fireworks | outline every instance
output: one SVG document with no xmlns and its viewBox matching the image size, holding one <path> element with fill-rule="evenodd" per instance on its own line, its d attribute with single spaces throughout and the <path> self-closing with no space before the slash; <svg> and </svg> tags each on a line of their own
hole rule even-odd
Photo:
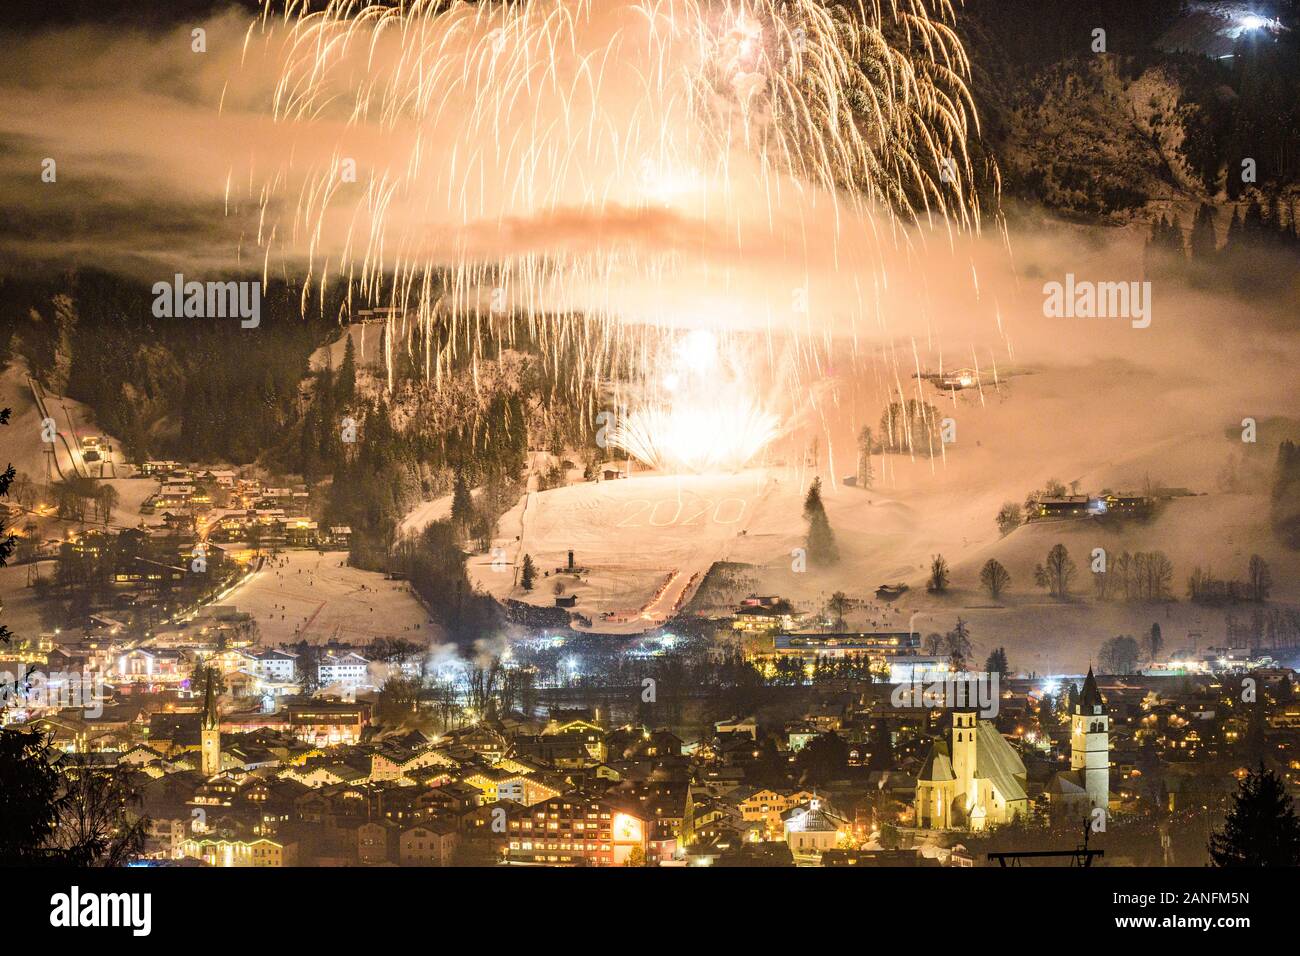
<svg viewBox="0 0 1300 956">
<path fill-rule="evenodd" d="M 667 369 L 649 395 L 640 400 L 615 428 L 610 442 L 651 467 L 671 471 L 708 472 L 736 470 L 751 462 L 778 434 L 779 421 L 750 394 L 750 386 L 722 356 L 717 336 L 706 330 L 694 330 L 676 342 L 671 352 L 658 367 Z"/>
<path fill-rule="evenodd" d="M 265 12 L 246 37 L 246 53 L 268 57 L 280 77 L 272 98 L 275 118 L 328 150 L 313 160 L 287 157 L 256 193 L 262 206 L 261 245 L 283 240 L 305 256 L 307 273 L 322 284 L 342 275 L 360 298 L 405 316 L 398 338 L 426 350 L 428 376 L 438 380 L 457 358 L 476 356 L 486 340 L 521 334 L 503 315 L 527 316 L 526 331 L 553 363 L 581 348 L 580 386 L 593 401 L 614 353 L 655 351 L 635 338 L 678 325 L 683 302 L 732 301 L 743 312 L 772 307 L 749 274 L 777 258 L 795 273 L 855 248 L 859 260 L 913 242 L 906 229 L 919 222 L 954 230 L 979 230 L 980 210 L 966 144 L 976 129 L 965 55 L 954 33 L 949 0 L 881 0 L 853 5 L 814 0 L 527 0 L 507 4 L 413 0 L 394 6 L 335 0 L 319 11 L 292 2 L 282 18 Z M 625 437 L 659 428 L 686 434 L 683 418 L 661 403 L 627 420 Z M 746 435 L 768 432 L 765 411 L 741 401 L 727 419 Z M 855 307 L 866 313 L 877 305 L 860 290 Z"/>
<path fill-rule="evenodd" d="M 662 406 L 648 406 L 632 411 L 613 439 L 613 444 L 654 468 L 668 471 L 707 472 L 733 471 L 751 462 L 777 434 L 777 419 L 743 398 L 711 404 L 670 403 Z"/>
</svg>

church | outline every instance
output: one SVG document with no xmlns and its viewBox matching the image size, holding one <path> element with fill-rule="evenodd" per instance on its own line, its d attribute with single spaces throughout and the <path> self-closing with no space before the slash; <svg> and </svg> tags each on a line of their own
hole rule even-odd
<svg viewBox="0 0 1300 956">
<path fill-rule="evenodd" d="M 953 710 L 950 744 L 942 738 L 936 739 L 917 779 L 915 802 L 916 825 L 920 828 L 937 829 L 958 828 L 976 830 L 1009 822 L 1029 812 L 1026 789 L 1027 771 L 1018 752 L 998 731 L 991 721 L 978 719 L 975 712 Z"/>
<path fill-rule="evenodd" d="M 1027 772 L 1020 755 L 989 720 L 979 720 L 973 711 L 952 711 L 951 741 L 936 739 L 918 777 L 915 800 L 916 825 L 921 828 L 939 829 L 960 828 L 975 830 L 1006 823 L 1028 813 Z M 1083 813 L 1109 805 L 1109 718 L 1091 666 L 1071 713 L 1071 769 L 1054 774 L 1046 790 L 1049 803 Z"/>
<path fill-rule="evenodd" d="M 1055 774 L 1047 789 L 1048 801 L 1055 806 L 1062 806 L 1085 814 L 1093 809 L 1109 807 L 1109 752 L 1108 715 L 1091 666 L 1071 714 L 1071 770 Z"/>
</svg>

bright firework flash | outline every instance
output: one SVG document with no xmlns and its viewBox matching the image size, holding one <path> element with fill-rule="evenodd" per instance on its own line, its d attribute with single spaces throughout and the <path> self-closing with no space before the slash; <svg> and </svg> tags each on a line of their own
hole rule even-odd
<svg viewBox="0 0 1300 956">
<path fill-rule="evenodd" d="M 272 102 L 276 121 L 329 151 L 290 149 L 271 176 L 248 180 L 262 211 L 257 239 L 266 251 L 283 242 L 321 285 L 342 276 L 365 304 L 390 306 L 399 324 L 388 345 L 420 351 L 427 377 L 438 382 L 451 365 L 526 334 L 554 367 L 574 361 L 575 398 L 595 409 L 601 389 L 620 376 L 653 392 L 664 331 L 691 324 L 684 316 L 706 314 L 715 335 L 740 327 L 796 341 L 768 346 L 768 358 L 784 355 L 793 368 L 767 371 L 802 395 L 830 362 L 831 337 L 876 336 L 889 385 L 908 377 L 912 346 L 889 341 L 893 315 L 927 308 L 926 278 L 910 289 L 904 274 L 929 270 L 969 276 L 971 302 L 977 298 L 974 263 L 958 241 L 980 231 L 980 183 L 996 198 L 996 170 L 976 170 L 966 148 L 978 128 L 965 80 L 969 70 L 947 0 L 882 0 L 854 5 L 815 0 L 545 0 L 473 4 L 418 0 L 389 7 L 337 0 L 316 11 L 292 2 L 282 18 L 266 12 L 245 38 L 246 60 L 263 59 L 279 77 Z M 713 456 L 688 450 L 695 432 L 682 397 L 635 407 L 621 432 L 629 452 L 666 467 L 733 466 L 769 427 L 767 403 L 738 397 L 724 413 L 739 430 L 735 447 Z M 639 372 L 617 375 L 629 355 L 641 357 Z"/>
<path fill-rule="evenodd" d="M 610 441 L 650 467 L 668 471 L 709 472 L 738 470 L 751 462 L 779 433 L 779 421 L 751 392 L 752 386 L 735 350 L 722 350 L 717 334 L 705 329 L 694 329 L 677 340 L 656 366 L 660 375 L 648 385 L 629 412 L 619 421 Z"/>
</svg>

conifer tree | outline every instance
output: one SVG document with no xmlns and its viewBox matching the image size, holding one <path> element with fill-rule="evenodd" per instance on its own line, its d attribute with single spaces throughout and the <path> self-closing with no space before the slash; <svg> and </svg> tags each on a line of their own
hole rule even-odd
<svg viewBox="0 0 1300 956">
<path fill-rule="evenodd" d="M 343 360 L 338 376 L 337 388 L 338 404 L 346 406 L 354 399 L 356 388 L 356 371 L 355 348 L 352 336 L 349 331 L 347 336 Z"/>
<path fill-rule="evenodd" d="M 1300 867 L 1300 820 L 1296 815 L 1293 802 L 1280 778 L 1265 768 L 1262 762 L 1240 783 L 1222 828 L 1210 835 L 1209 852 L 1214 866 L 1221 867 Z"/>
<path fill-rule="evenodd" d="M 821 479 L 815 477 L 808 490 L 803 507 L 803 516 L 808 523 L 807 542 L 808 557 L 813 563 L 824 565 L 833 563 L 838 560 L 838 551 L 821 496 Z"/>
</svg>

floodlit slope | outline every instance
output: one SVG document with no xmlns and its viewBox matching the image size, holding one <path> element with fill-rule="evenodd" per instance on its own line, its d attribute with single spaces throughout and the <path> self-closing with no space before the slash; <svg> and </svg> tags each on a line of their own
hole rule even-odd
<svg viewBox="0 0 1300 956">
<path fill-rule="evenodd" d="M 310 357 L 310 369 L 314 372 L 322 370 L 328 366 L 337 371 L 342 365 L 345 354 L 348 335 L 352 337 L 357 365 L 362 366 L 381 364 L 384 357 L 379 352 L 382 336 L 383 325 L 378 323 L 352 323 L 331 343 L 318 349 Z"/>
<path fill-rule="evenodd" d="M 334 639 L 344 642 L 364 643 L 378 636 L 398 637 L 420 643 L 441 639 L 443 633 L 431 621 L 406 582 L 386 580 L 383 575 L 346 566 L 346 552 L 289 551 L 267 562 L 265 566 L 220 601 L 253 614 L 265 646 L 304 640 L 319 644 Z"/>
<path fill-rule="evenodd" d="M 995 516 L 1003 501 L 1022 503 L 1027 494 L 1054 478 L 1094 493 L 1103 489 L 1140 492 L 1148 485 L 1185 487 L 1211 496 L 1173 501 L 1166 513 L 1184 515 L 1184 509 L 1201 507 L 1206 514 L 1199 520 L 1173 524 L 1164 518 L 1147 525 L 1131 525 L 1122 548 L 1166 551 L 1180 565 L 1198 548 L 1201 563 L 1225 569 L 1248 544 L 1285 564 L 1285 557 L 1267 532 L 1265 503 L 1235 507 L 1236 496 L 1218 495 L 1218 475 L 1234 459 L 1245 489 L 1262 494 L 1281 433 L 1265 435 L 1252 447 L 1233 439 L 1226 416 L 1214 419 L 1193 404 L 1184 404 L 1187 383 L 1167 389 L 1119 362 L 1084 368 L 1058 368 L 1015 379 L 1001 394 L 962 392 L 957 402 L 935 394 L 937 413 L 955 419 L 958 439 L 938 457 L 873 456 L 876 484 L 867 491 L 824 479 L 823 495 L 841 555 L 839 564 L 810 572 L 812 579 L 800 585 L 799 575 L 789 575 L 783 586 L 810 594 L 841 588 L 851 593 L 898 580 L 922 584 L 932 556 L 941 553 L 956 570 L 965 562 L 1000 555 Z M 797 500 L 772 496 L 752 524 L 748 541 L 737 545 L 733 559 L 789 570 L 789 549 L 800 543 L 804 532 Z M 1206 541 L 1194 529 L 1209 520 L 1220 530 Z M 1012 537 L 1018 541 L 1037 532 L 1028 528 Z M 1107 397 L 1124 394 L 1122 407 Z"/>
<path fill-rule="evenodd" d="M 593 618 L 610 611 L 621 620 L 607 622 L 608 629 L 623 630 L 623 618 L 632 615 L 644 627 L 667 618 L 715 561 L 725 559 L 774 485 L 766 471 L 756 470 L 734 475 L 671 476 L 644 474 L 625 479 L 583 483 L 529 495 L 502 520 L 498 554 L 477 557 L 470 564 L 476 583 L 495 596 L 552 604 L 556 580 L 579 599 L 578 610 Z M 530 594 L 517 587 L 518 568 L 526 552 L 538 567 L 538 583 Z M 553 575 L 567 564 L 567 551 L 574 550 L 576 564 L 589 570 L 577 581 L 573 575 Z"/>
<path fill-rule="evenodd" d="M 638 476 L 533 494 L 503 522 L 495 573 L 491 554 L 473 559 L 474 580 L 496 596 L 553 604 L 553 581 L 542 577 L 530 595 L 516 587 L 519 556 L 530 552 L 541 573 L 563 566 L 568 548 L 590 573 L 579 582 L 561 578 L 585 615 L 620 611 L 617 630 L 655 623 L 634 613 L 650 605 L 659 589 L 679 570 L 692 574 L 721 559 L 754 565 L 760 590 L 789 596 L 802 608 L 817 609 L 837 590 L 867 601 L 880 583 L 907 582 L 913 590 L 895 605 L 863 613 L 861 626 L 903 626 L 912 615 L 923 632 L 949 630 L 958 614 L 982 621 L 975 637 L 977 655 L 1006 643 L 1016 666 L 1040 671 L 1085 666 L 1102 641 L 1117 634 L 1145 632 L 1156 619 L 1169 622 L 1168 642 L 1200 632 L 1203 644 L 1223 638 L 1222 614 L 1189 607 L 1093 606 L 1086 570 L 1092 549 L 1164 551 L 1174 564 L 1173 595 L 1183 599 L 1187 575 L 1197 563 L 1223 576 L 1242 576 L 1251 553 L 1260 553 L 1273 567 L 1275 600 L 1297 600 L 1300 556 L 1281 548 L 1267 528 L 1267 482 L 1277 442 L 1294 430 L 1284 422 L 1268 424 L 1255 445 L 1245 445 L 1232 425 L 1237 412 L 1207 412 L 1198 381 L 1188 378 L 1159 379 L 1121 361 L 1041 369 L 996 391 L 931 394 L 940 415 L 956 419 L 958 440 L 935 458 L 873 455 L 876 482 L 869 491 L 843 484 L 847 456 L 840 450 L 836 476 L 823 474 L 823 497 L 841 556 L 837 564 L 795 572 L 791 552 L 805 543 L 802 499 L 812 473 L 794 468 L 757 469 L 734 476 Z M 1003 501 L 1019 502 L 1052 477 L 1094 493 L 1104 489 L 1139 492 L 1148 486 L 1186 487 L 1197 494 L 1168 501 L 1148 523 L 1049 522 L 1029 524 L 1003 539 L 993 519 Z M 1074 603 L 1055 602 L 1033 585 L 1033 569 L 1057 540 L 1066 544 L 1080 568 Z M 1012 573 L 1012 592 L 995 609 L 979 587 L 979 569 L 994 556 Z M 952 593 L 937 598 L 924 592 L 930 559 L 942 553 L 951 567 Z M 1220 474 L 1232 463 L 1242 490 L 1229 494 L 1219 490 Z M 513 540 L 522 519 L 523 543 Z"/>
<path fill-rule="evenodd" d="M 17 472 L 25 473 L 35 480 L 44 480 L 46 472 L 45 445 L 42 440 L 42 415 L 29 385 L 25 362 L 17 358 L 0 373 L 0 408 L 11 408 L 10 425 L 3 431 L 5 460 L 13 464 Z M 98 434 L 91 426 L 92 419 L 88 410 L 79 403 L 47 394 L 46 399 L 47 409 L 55 421 L 57 430 L 68 439 L 68 444 L 75 448 L 80 435 L 74 434 L 73 422 L 84 429 L 80 434 Z M 59 468 L 70 477 L 81 470 L 82 464 L 79 459 L 75 461 L 68 455 L 68 445 L 56 440 L 55 447 Z M 68 415 L 72 415 L 73 423 L 69 422 Z"/>
<path fill-rule="evenodd" d="M 46 446 L 42 440 L 42 415 L 29 385 L 25 363 L 15 359 L 0 374 L 0 408 L 11 408 L 10 424 L 1 431 L 0 468 L 11 462 L 17 474 L 26 476 L 39 485 L 47 482 Z M 80 457 L 80 438 L 95 434 L 113 448 L 111 471 L 106 473 L 124 477 L 133 470 L 124 463 L 120 442 L 113 436 L 106 434 L 95 425 L 93 415 L 85 405 L 65 397 L 44 393 L 46 408 L 64 439 L 55 442 L 59 470 L 68 477 L 81 472 L 99 481 L 98 464 L 92 463 L 87 467 Z M 131 526 L 139 521 L 139 506 L 157 487 L 156 482 L 120 477 L 102 479 L 118 490 L 119 502 L 112 521 L 115 526 Z M 42 535 L 58 536 L 66 524 L 43 518 L 40 522 Z M 73 449 L 74 461 L 67 451 Z"/>
<path fill-rule="evenodd" d="M 420 503 L 410 510 L 397 525 L 394 536 L 397 541 L 409 535 L 420 535 L 430 524 L 450 518 L 452 495 L 448 494 Z"/>
</svg>

